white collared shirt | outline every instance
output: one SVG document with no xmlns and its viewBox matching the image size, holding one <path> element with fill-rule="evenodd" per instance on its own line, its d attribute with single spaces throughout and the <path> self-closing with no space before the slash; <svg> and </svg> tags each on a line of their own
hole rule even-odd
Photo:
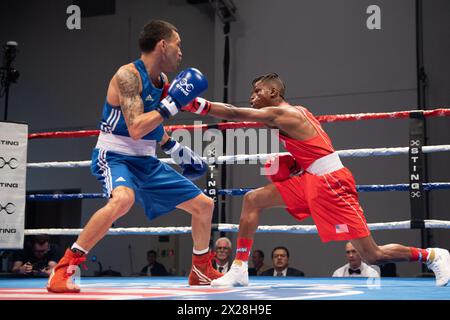
<svg viewBox="0 0 450 320">
<path fill-rule="evenodd" d="M 285 269 L 281 271 L 283 277 L 286 277 L 287 275 L 287 268 L 285 268 Z M 274 271 L 273 276 L 274 276 L 276 277 L 278 273 L 275 268 Z"/>
<path fill-rule="evenodd" d="M 374 265 L 369 265 L 363 262 L 361 262 L 361 264 L 359 268 L 361 270 L 361 274 L 356 274 L 354 273 L 350 275 L 349 271 L 350 267 L 349 263 L 334 271 L 332 277 L 365 277 L 376 278 L 380 277 L 380 269 L 378 266 Z"/>
<path fill-rule="evenodd" d="M 219 268 L 223 268 L 222 269 L 220 272 L 224 274 L 228 272 L 228 266 L 229 262 L 227 262 L 223 265 L 221 265 L 217 264 L 217 269 L 219 272 Z"/>
</svg>

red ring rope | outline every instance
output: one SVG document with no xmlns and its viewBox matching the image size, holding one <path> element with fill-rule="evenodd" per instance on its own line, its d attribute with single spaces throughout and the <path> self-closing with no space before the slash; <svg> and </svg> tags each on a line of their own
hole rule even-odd
<svg viewBox="0 0 450 320">
<path fill-rule="evenodd" d="M 386 119 L 398 119 L 409 118 L 411 112 L 416 112 L 421 110 L 415 110 L 413 111 L 401 111 L 395 112 L 373 113 L 348 114 L 334 115 L 323 115 L 315 117 L 321 122 L 353 121 L 363 120 Z M 211 128 L 216 128 L 220 130 L 243 128 L 257 128 L 265 126 L 261 123 L 255 122 L 222 122 L 224 123 L 193 125 L 170 125 L 164 127 L 166 131 L 171 132 L 181 129 L 189 130 L 200 129 L 205 130 Z M 49 138 L 73 138 L 93 136 L 98 136 L 100 130 L 84 130 L 80 131 L 54 132 L 33 133 L 28 135 L 28 139 Z M 450 116 L 450 109 L 442 109 L 429 110 L 423 111 L 424 117 L 441 117 Z"/>
</svg>

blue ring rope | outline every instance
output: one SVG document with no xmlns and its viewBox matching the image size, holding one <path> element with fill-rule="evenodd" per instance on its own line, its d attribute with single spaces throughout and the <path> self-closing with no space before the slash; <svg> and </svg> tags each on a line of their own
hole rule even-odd
<svg viewBox="0 0 450 320">
<path fill-rule="evenodd" d="M 69 200 L 78 199 L 95 199 L 108 198 L 107 194 L 99 193 L 80 193 L 78 194 L 31 194 L 26 196 L 26 200 L 37 201 Z M 357 192 L 369 192 L 392 191 L 410 191 L 410 184 L 390 184 L 388 185 L 357 185 Z M 241 188 L 237 189 L 224 189 L 218 190 L 218 195 L 223 195 L 238 196 L 243 195 L 250 191 L 254 190 L 254 188 Z M 450 183 L 424 183 L 423 186 L 424 190 L 428 191 L 433 190 L 437 190 L 450 189 Z"/>
</svg>

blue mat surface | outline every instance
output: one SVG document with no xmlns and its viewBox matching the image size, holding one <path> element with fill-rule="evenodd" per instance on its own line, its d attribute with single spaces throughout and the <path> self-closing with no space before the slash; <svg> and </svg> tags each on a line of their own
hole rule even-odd
<svg viewBox="0 0 450 320">
<path fill-rule="evenodd" d="M 443 287 L 436 287 L 434 278 L 383 278 L 379 279 L 355 278 L 293 278 L 251 277 L 249 287 L 225 288 L 214 288 L 202 286 L 188 287 L 186 277 L 158 277 L 110 278 L 104 277 L 98 278 L 84 277 L 78 282 L 82 290 L 80 294 L 50 294 L 45 289 L 46 279 L 0 279 L 0 300 L 136 300 L 147 299 L 180 300 L 450 300 L 450 285 Z"/>
</svg>

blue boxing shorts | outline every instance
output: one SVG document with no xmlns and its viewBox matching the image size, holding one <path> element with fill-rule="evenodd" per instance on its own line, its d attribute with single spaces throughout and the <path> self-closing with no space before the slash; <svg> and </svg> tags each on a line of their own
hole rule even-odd
<svg viewBox="0 0 450 320">
<path fill-rule="evenodd" d="M 125 186 L 131 188 L 135 193 L 135 200 L 142 205 L 148 218 L 151 220 L 175 209 L 177 205 L 194 198 L 203 192 L 197 186 L 174 169 L 153 156 L 133 156 L 125 155 L 101 149 L 95 148 L 92 155 L 91 173 L 102 183 L 103 191 L 110 196 L 113 189 L 119 186 Z"/>
</svg>

